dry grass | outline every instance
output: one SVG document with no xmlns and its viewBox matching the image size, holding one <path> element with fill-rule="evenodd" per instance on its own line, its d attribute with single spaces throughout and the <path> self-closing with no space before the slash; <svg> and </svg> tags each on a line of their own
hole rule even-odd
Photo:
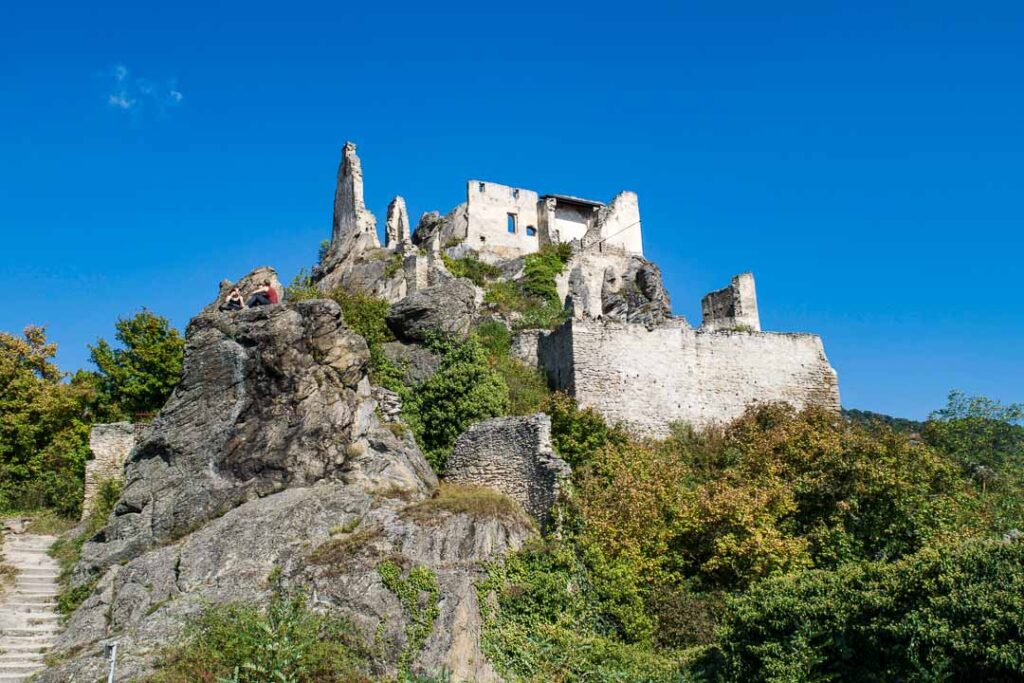
<svg viewBox="0 0 1024 683">
<path fill-rule="evenodd" d="M 419 523 L 433 523 L 442 521 L 447 515 L 466 514 L 478 519 L 498 519 L 509 524 L 518 524 L 529 527 L 533 525 L 533 521 L 518 502 L 501 493 L 485 487 L 442 483 L 435 497 L 414 504 L 405 509 L 404 516 Z"/>
<path fill-rule="evenodd" d="M 311 552 L 307 559 L 309 563 L 314 565 L 341 570 L 348 566 L 350 562 L 380 538 L 381 530 L 376 527 L 363 527 L 344 536 L 329 539 Z"/>
</svg>

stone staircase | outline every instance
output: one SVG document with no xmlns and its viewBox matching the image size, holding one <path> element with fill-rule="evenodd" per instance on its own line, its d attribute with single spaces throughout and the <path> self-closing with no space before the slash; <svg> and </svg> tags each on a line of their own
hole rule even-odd
<svg viewBox="0 0 1024 683">
<path fill-rule="evenodd" d="M 58 572 L 57 563 L 46 553 L 57 537 L 26 534 L 7 534 L 4 539 L 3 562 L 18 569 L 14 584 L 8 587 L 0 599 L 0 683 L 12 683 L 26 680 L 44 667 L 43 656 L 55 640 L 60 627 L 59 617 L 55 610 L 55 598 L 58 589 L 56 579 Z"/>
</svg>

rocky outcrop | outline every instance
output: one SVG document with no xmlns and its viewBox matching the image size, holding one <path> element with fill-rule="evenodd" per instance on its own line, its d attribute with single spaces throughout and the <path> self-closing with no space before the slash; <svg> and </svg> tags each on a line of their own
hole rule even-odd
<svg viewBox="0 0 1024 683">
<path fill-rule="evenodd" d="M 399 337 L 406 340 L 424 341 L 436 334 L 463 337 L 467 335 L 472 325 L 478 305 L 478 292 L 472 282 L 465 278 L 460 278 L 426 288 L 409 296 L 392 306 L 387 317 L 387 325 Z"/>
<path fill-rule="evenodd" d="M 403 248 L 412 246 L 408 215 L 404 198 L 396 196 L 388 206 L 386 215 L 385 246 L 392 248 L 402 247 Z"/>
<path fill-rule="evenodd" d="M 621 274 L 609 267 L 606 271 L 602 290 L 602 309 L 604 317 L 618 321 L 643 324 L 650 329 L 656 326 L 671 316 L 671 303 L 668 293 L 663 285 L 660 270 L 657 265 L 641 257 L 633 256 L 629 261 L 627 269 Z"/>
<path fill-rule="evenodd" d="M 395 341 L 382 344 L 382 351 L 385 357 L 397 368 L 402 372 L 403 383 L 410 386 L 418 384 L 424 381 L 434 374 L 440 367 L 441 359 L 439 355 L 422 345 L 418 344 Z"/>
<path fill-rule="evenodd" d="M 549 525 L 553 507 L 571 473 L 570 466 L 555 454 L 551 440 L 551 421 L 548 415 L 541 413 L 523 417 L 494 418 L 474 425 L 457 439 L 445 472 L 446 481 L 487 487 L 500 492 L 519 502 L 527 512 L 543 526 Z"/>
<path fill-rule="evenodd" d="M 228 313 L 204 311 L 189 324 L 182 382 L 128 459 L 124 494 L 106 526 L 85 545 L 73 575 L 76 586 L 95 586 L 57 641 L 52 666 L 39 681 L 94 680 L 104 673 L 103 644 L 119 641 L 118 681 L 140 679 L 155 666 L 162 646 L 178 641 L 188 619 L 211 602 L 267 600 L 267 575 L 278 569 L 286 587 L 302 588 L 319 607 L 350 617 L 368 642 L 382 645 L 378 669 L 394 676 L 411 617 L 382 581 L 378 569 L 384 557 L 406 568 L 424 566 L 437 576 L 439 615 L 422 650 L 411 653 L 412 671 L 436 673 L 447 668 L 456 680 L 497 680 L 478 643 L 479 619 L 473 582 L 482 576 L 481 562 L 520 545 L 532 530 L 521 520 L 478 518 L 441 509 L 424 516 L 420 509 L 437 489 L 437 481 L 408 430 L 383 424 L 367 377 L 368 351 L 364 340 L 345 327 L 339 307 L 331 301 L 313 300 Z"/>
</svg>

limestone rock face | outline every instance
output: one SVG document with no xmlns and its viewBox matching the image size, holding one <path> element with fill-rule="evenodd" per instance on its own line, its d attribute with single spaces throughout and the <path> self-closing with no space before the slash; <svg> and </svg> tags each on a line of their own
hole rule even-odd
<svg viewBox="0 0 1024 683">
<path fill-rule="evenodd" d="M 440 356 L 422 345 L 405 343 L 396 341 L 386 343 L 382 345 L 384 356 L 403 372 L 403 381 L 409 385 L 415 385 L 426 380 L 438 370 L 441 360 Z"/>
<path fill-rule="evenodd" d="M 604 316 L 613 320 L 643 324 L 652 328 L 671 316 L 671 304 L 669 296 L 663 285 L 660 270 L 657 265 L 638 256 L 630 258 L 627 270 L 620 275 L 612 269 L 607 269 L 602 290 L 602 308 Z"/>
<path fill-rule="evenodd" d="M 390 329 L 402 339 L 424 341 L 433 333 L 463 337 L 469 333 L 478 305 L 476 287 L 467 278 L 459 278 L 420 290 L 393 305 L 388 314 L 387 323 Z"/>
<path fill-rule="evenodd" d="M 543 526 L 550 522 L 551 510 L 571 472 L 570 466 L 555 454 L 551 440 L 551 421 L 549 416 L 541 413 L 532 416 L 497 418 L 476 424 L 459 437 L 449 458 L 445 475 L 448 482 L 485 486 L 501 492 L 516 500 Z"/>
<path fill-rule="evenodd" d="M 392 248 L 399 246 L 412 246 L 408 215 L 405 200 L 400 196 L 396 196 L 389 205 L 387 209 L 385 234 L 387 247 Z"/>
<path fill-rule="evenodd" d="M 409 432 L 382 425 L 367 377 L 368 350 L 363 339 L 345 327 L 339 307 L 332 301 L 315 300 L 230 312 L 203 312 L 189 324 L 182 382 L 128 459 L 124 494 L 104 529 L 86 543 L 73 575 L 76 586 L 99 580 L 89 596 L 73 616 L 54 648 L 54 664 L 36 679 L 45 683 L 96 679 L 104 674 L 103 644 L 119 641 L 118 681 L 142 679 L 155 667 L 163 646 L 179 641 L 187 620 L 209 605 L 230 601 L 267 601 L 267 576 L 278 567 L 286 587 L 304 589 L 316 606 L 349 617 L 369 644 L 383 638 L 375 666 L 394 677 L 411 620 L 398 597 L 384 587 L 377 568 L 386 557 L 406 568 L 425 566 L 437 577 L 439 615 L 422 650 L 411 655 L 413 672 L 436 673 L 447 668 L 455 680 L 498 681 L 479 645 L 480 618 L 474 582 L 483 577 L 482 563 L 519 546 L 534 531 L 523 521 L 420 508 L 437 489 L 437 481 Z"/>
</svg>

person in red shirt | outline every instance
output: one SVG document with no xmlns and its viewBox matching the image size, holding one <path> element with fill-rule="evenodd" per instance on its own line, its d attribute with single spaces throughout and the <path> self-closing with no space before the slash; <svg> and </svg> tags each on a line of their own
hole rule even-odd
<svg viewBox="0 0 1024 683">
<path fill-rule="evenodd" d="M 275 289 L 269 281 L 266 281 L 250 295 L 250 297 L 246 303 L 246 307 L 252 307 L 279 303 L 279 296 Z"/>
</svg>

